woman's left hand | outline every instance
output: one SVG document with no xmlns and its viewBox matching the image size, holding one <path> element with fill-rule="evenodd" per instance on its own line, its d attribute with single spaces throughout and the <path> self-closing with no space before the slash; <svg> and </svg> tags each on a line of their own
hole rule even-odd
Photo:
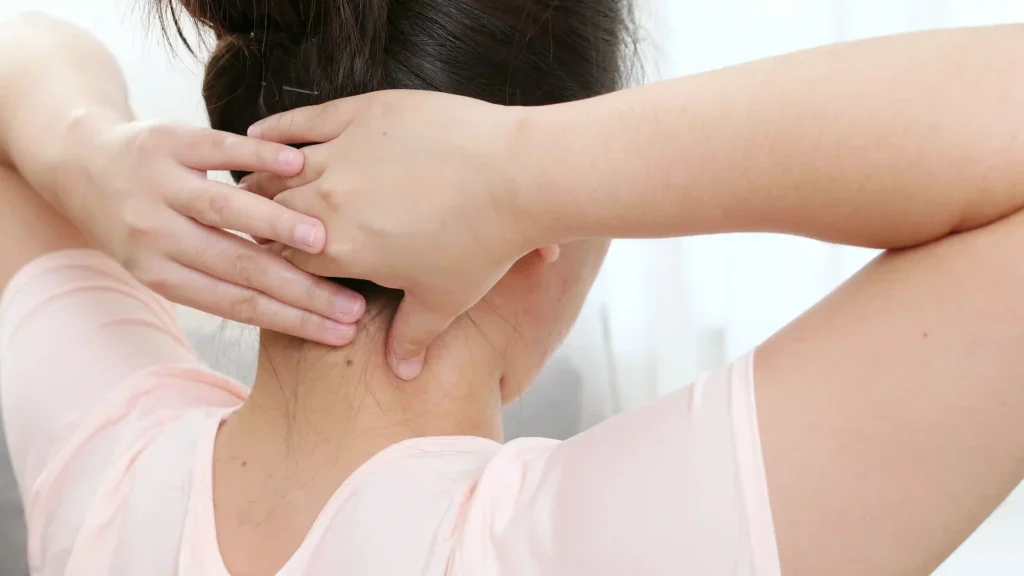
<svg viewBox="0 0 1024 576">
<path fill-rule="evenodd" d="M 271 170 L 280 175 L 292 175 L 302 169 L 302 154 L 288 147 L 200 127 L 162 123 L 113 121 L 86 115 L 72 121 L 59 166 L 59 204 L 75 225 L 144 284 L 169 300 L 232 320 L 330 345 L 347 345 L 353 338 L 365 303 L 359 294 L 302 270 L 269 251 L 226 231 L 231 230 L 268 238 L 315 253 L 323 247 L 325 233 L 320 221 L 229 185 L 206 179 L 208 170 Z"/>
</svg>

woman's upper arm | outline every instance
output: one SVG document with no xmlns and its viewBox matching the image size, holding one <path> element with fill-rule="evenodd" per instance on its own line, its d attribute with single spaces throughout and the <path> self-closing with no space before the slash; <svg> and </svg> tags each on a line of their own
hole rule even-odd
<svg viewBox="0 0 1024 576">
<path fill-rule="evenodd" d="M 1024 477 L 1024 223 L 1024 215 L 1017 214 L 987 227 L 910 250 L 884 254 L 812 310 L 781 331 L 759 349 L 755 366 L 762 443 L 783 573 L 795 575 L 928 575 L 979 525 Z"/>
<path fill-rule="evenodd" d="M 72 224 L 59 214 L 12 169 L 0 163 L 0 293 L 16 272 L 28 262 L 48 253 L 60 250 L 89 247 L 88 242 Z"/>
<path fill-rule="evenodd" d="M 663 575 L 698 574 L 703 576 L 929 575 L 999 504 L 1024 477 L 1024 260 L 1018 254 L 1024 243 L 1024 215 L 1016 215 L 985 228 L 951 237 L 924 247 L 883 255 L 838 291 L 762 345 L 751 365 L 743 361 L 647 408 L 615 418 L 556 447 L 512 441 L 493 460 L 475 490 L 457 566 L 496 565 L 509 574 Z"/>
<path fill-rule="evenodd" d="M 471 566 L 496 564 L 500 574 L 617 576 L 630 573 L 651 576 L 699 575 L 704 576 L 779 576 L 778 565 L 760 454 L 749 359 L 743 358 L 728 369 L 701 378 L 693 385 L 642 409 L 617 416 L 559 445 L 520 439 L 507 444 L 491 462 L 474 493 L 475 505 L 468 516 L 460 561 L 483 549 L 483 558 L 459 565 L 472 574 Z"/>
<path fill-rule="evenodd" d="M 178 328 L 173 307 L 135 281 L 121 266 L 101 253 L 84 248 L 86 242 L 30 190 L 21 179 L 0 168 L 0 271 L 5 289 L 0 304 L 0 398 L 7 441 L 17 477 L 23 490 L 28 489 L 52 458 L 88 416 L 133 375 L 156 366 L 201 364 Z"/>
</svg>

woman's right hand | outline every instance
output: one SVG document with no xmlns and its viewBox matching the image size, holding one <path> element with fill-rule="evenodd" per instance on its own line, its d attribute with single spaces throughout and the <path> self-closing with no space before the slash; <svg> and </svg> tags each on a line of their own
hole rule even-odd
<svg viewBox="0 0 1024 576">
<path fill-rule="evenodd" d="M 272 252 L 226 230 L 231 230 L 275 241 L 310 254 L 323 250 L 326 235 L 322 223 L 260 196 L 206 178 L 208 170 L 262 171 L 290 177 L 302 171 L 303 155 L 291 147 L 204 128 L 162 123 L 106 121 L 84 114 L 73 121 L 57 164 L 60 209 L 88 236 L 144 284 L 169 300 L 232 320 L 331 345 L 346 345 L 355 337 L 355 324 L 365 309 L 364 299 L 357 293 L 303 271 Z"/>
<path fill-rule="evenodd" d="M 286 112 L 259 122 L 249 134 L 283 144 L 304 143 L 305 168 L 291 178 L 257 173 L 245 180 L 243 186 L 282 205 L 321 220 L 327 227 L 327 244 L 322 254 L 312 255 L 289 249 L 277 250 L 300 268 L 322 276 L 360 278 L 405 292 L 388 335 L 388 359 L 395 374 L 406 380 L 415 378 L 423 368 L 427 348 L 455 318 L 477 304 L 519 258 L 537 249 L 547 262 L 558 258 L 558 244 L 568 226 L 547 224 L 555 219 L 538 198 L 550 192 L 526 183 L 530 162 L 520 159 L 516 145 L 522 118 L 519 109 L 497 106 L 467 98 L 429 92 L 395 91 L 373 93 Z"/>
</svg>

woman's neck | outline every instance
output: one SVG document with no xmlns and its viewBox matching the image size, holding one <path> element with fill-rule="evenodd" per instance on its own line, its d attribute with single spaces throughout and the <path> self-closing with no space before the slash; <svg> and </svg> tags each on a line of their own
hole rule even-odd
<svg viewBox="0 0 1024 576">
<path fill-rule="evenodd" d="M 335 349 L 268 332 L 262 333 L 257 374 L 250 398 L 225 427 L 246 435 L 247 443 L 271 459 L 322 466 L 337 460 L 365 460 L 384 447 L 407 438 L 444 435 L 471 435 L 501 440 L 499 369 L 490 354 L 480 354 L 478 346 L 446 346 L 443 340 L 433 347 L 424 374 L 410 383 L 394 377 L 384 358 L 384 329 L 369 327 L 350 347 Z"/>
<path fill-rule="evenodd" d="M 501 374 L 493 357 L 463 338 L 455 338 L 461 346 L 446 346 L 443 339 L 431 348 L 423 375 L 409 383 L 395 378 L 384 359 L 384 328 L 374 333 L 364 329 L 358 341 L 343 349 L 332 349 L 266 331 L 262 333 L 258 369 L 252 393 L 243 406 L 223 424 L 216 438 L 214 457 L 214 497 L 219 544 L 225 557 L 239 561 L 228 568 L 236 573 L 264 572 L 261 567 L 282 565 L 298 545 L 329 498 L 350 475 L 376 453 L 393 444 L 414 437 L 449 435 L 472 435 L 500 440 Z"/>
</svg>

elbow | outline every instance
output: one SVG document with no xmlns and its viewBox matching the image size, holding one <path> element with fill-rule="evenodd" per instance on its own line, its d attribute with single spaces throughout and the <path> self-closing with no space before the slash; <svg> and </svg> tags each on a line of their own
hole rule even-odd
<svg viewBox="0 0 1024 576">
<path fill-rule="evenodd" d="M 22 33 L 29 32 L 43 28 L 50 28 L 69 25 L 67 23 L 53 16 L 37 10 L 29 10 L 17 13 L 8 18 L 0 20 L 0 35 L 7 36 L 8 33 Z"/>
</svg>

